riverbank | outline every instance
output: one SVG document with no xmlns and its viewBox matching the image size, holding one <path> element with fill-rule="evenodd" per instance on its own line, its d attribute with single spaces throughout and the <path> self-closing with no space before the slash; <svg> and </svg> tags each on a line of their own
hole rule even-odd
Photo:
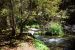
<svg viewBox="0 0 75 50">
<path fill-rule="evenodd" d="M 11 48 L 9 47 L 2 47 L 1 50 L 36 50 L 36 49 L 32 43 L 28 42 L 23 42 L 25 43 L 21 43 L 17 45 L 19 46 Z"/>
</svg>

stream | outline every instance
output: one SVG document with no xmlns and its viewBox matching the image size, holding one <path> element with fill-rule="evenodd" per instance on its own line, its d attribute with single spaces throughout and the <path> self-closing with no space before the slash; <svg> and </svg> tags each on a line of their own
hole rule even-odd
<svg viewBox="0 0 75 50">
<path fill-rule="evenodd" d="M 34 36 L 34 38 L 38 39 L 39 40 L 44 42 L 50 49 L 51 50 L 75 50 L 75 35 L 74 37 L 75 29 L 75 25 L 71 26 L 66 26 L 65 25 L 64 30 L 70 33 L 74 33 L 72 35 L 68 35 L 70 34 L 64 36 L 64 37 L 51 36 L 43 35 L 38 35 L 34 34 L 36 30 L 37 32 L 37 29 L 31 29 L 30 33 Z M 49 32 L 49 34 L 50 34 L 50 33 Z"/>
<path fill-rule="evenodd" d="M 70 35 L 71 36 L 61 37 L 52 37 L 48 36 L 50 37 L 46 36 L 36 35 L 34 35 L 35 38 L 44 42 L 50 49 L 51 50 L 75 50 L 75 37 Z"/>
</svg>

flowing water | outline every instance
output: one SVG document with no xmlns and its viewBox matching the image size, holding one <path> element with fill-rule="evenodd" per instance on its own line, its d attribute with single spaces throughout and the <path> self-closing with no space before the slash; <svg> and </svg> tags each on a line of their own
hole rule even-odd
<svg viewBox="0 0 75 50">
<path fill-rule="evenodd" d="M 50 49 L 51 50 L 75 50 L 75 37 L 70 35 L 71 36 L 61 37 L 62 38 L 57 37 L 53 37 L 49 36 L 50 37 L 38 35 L 35 35 L 33 36 L 39 40 L 43 41 Z"/>
</svg>

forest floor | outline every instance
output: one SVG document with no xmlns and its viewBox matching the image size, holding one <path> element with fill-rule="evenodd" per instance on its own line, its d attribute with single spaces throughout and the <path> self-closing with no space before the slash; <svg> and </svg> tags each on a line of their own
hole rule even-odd
<svg viewBox="0 0 75 50">
<path fill-rule="evenodd" d="M 8 47 L 4 47 L 0 50 L 36 50 L 36 49 L 33 44 L 29 43 L 30 42 L 26 42 L 25 43 L 21 43 L 17 46 L 19 47 L 10 48 Z"/>
</svg>

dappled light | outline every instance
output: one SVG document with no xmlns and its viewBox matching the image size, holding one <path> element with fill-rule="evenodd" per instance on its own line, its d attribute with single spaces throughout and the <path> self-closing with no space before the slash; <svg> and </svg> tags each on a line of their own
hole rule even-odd
<svg viewBox="0 0 75 50">
<path fill-rule="evenodd" d="M 75 16 L 74 18 L 75 14 L 75 5 L 74 0 L 0 0 L 0 50 L 75 50 L 75 45 L 74 47 L 75 43 Z"/>
</svg>

